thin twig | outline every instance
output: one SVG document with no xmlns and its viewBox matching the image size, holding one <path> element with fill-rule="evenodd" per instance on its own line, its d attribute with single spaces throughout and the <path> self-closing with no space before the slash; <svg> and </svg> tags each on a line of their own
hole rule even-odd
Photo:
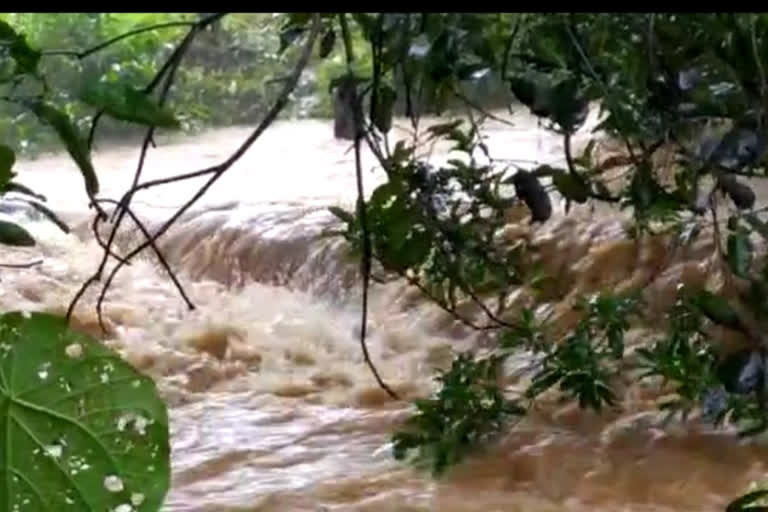
<svg viewBox="0 0 768 512">
<path fill-rule="evenodd" d="M 21 269 L 25 269 L 37 266 L 43 263 L 42 259 L 24 263 L 0 263 L 0 268 Z"/>
<path fill-rule="evenodd" d="M 454 89 L 453 93 L 455 97 L 463 102 L 468 106 L 480 112 L 483 116 L 503 124 L 512 128 L 518 128 L 513 122 L 502 118 L 488 111 L 481 106 L 474 102 L 470 99 L 464 94 Z"/>
<path fill-rule="evenodd" d="M 360 344 L 365 361 L 378 384 L 392 399 L 399 400 L 399 396 L 383 380 L 371 358 L 366 344 L 368 301 L 370 278 L 370 270 L 372 255 L 370 235 L 367 224 L 362 172 L 361 152 L 360 148 L 361 136 L 358 132 L 355 138 L 355 161 L 358 198 L 358 213 L 362 235 L 362 254 L 361 258 L 362 292 L 360 338 Z"/>
<path fill-rule="evenodd" d="M 504 326 L 498 324 L 492 324 L 480 325 L 465 317 L 460 314 L 443 300 L 430 292 L 424 285 L 420 283 L 418 279 L 407 275 L 407 274 L 400 272 L 399 275 L 407 280 L 409 284 L 415 287 L 424 295 L 439 307 L 448 313 L 458 321 L 466 326 L 478 331 L 485 331 L 498 329 Z"/>
<path fill-rule="evenodd" d="M 199 24 L 194 24 L 150 84 L 145 88 L 145 93 L 149 94 L 162 77 L 167 76 L 157 104 L 162 107 L 166 99 L 176 71 L 184 54 L 196 35 L 201 30 Z M 130 197 L 125 204 L 119 204 L 113 213 L 114 226 L 104 247 L 105 251 L 98 269 L 94 275 L 100 277 L 103 273 L 109 257 L 112 252 L 111 249 L 130 202 Z M 135 187 L 139 180 L 143 169 L 147 152 L 154 135 L 155 127 L 151 125 L 147 130 L 142 145 L 138 163 L 133 180 L 132 187 Z M 97 304 L 97 315 L 100 326 L 104 327 L 101 308 L 102 303 L 100 300 Z M 125 259 L 118 259 L 118 265 L 125 264 Z M 101 211 L 98 216 L 105 216 Z M 98 206 L 98 201 L 93 203 Z M 96 125 L 94 121 L 92 128 Z M 183 291 L 182 296 L 186 297 Z"/>
<path fill-rule="evenodd" d="M 728 286 L 732 285 L 732 280 L 730 270 L 726 261 L 725 252 L 722 245 L 722 237 L 719 225 L 716 205 L 715 202 L 715 195 L 718 187 L 715 187 L 710 195 L 709 202 L 709 208 L 712 216 L 713 236 L 713 240 L 715 247 L 718 262 L 723 273 L 726 284 Z"/>
<path fill-rule="evenodd" d="M 191 208 L 224 173 L 242 157 L 253 144 L 274 121 L 282 111 L 289 101 L 289 97 L 297 85 L 302 72 L 308 63 L 311 55 L 311 51 L 320 29 L 320 16 L 315 13 L 309 36 L 302 53 L 292 74 L 286 82 L 280 96 L 261 122 L 234 153 L 227 160 L 212 168 L 187 174 L 181 179 L 188 179 L 191 175 L 200 176 L 206 174 L 213 174 L 206 183 L 155 232 L 150 241 L 146 241 L 140 244 L 125 256 L 125 260 L 129 261 L 165 233 L 185 212 Z M 107 279 L 98 300 L 103 302 L 110 285 L 124 264 L 120 262 L 114 267 Z M 94 275 L 83 286 L 70 305 L 68 315 L 73 311 L 76 304 L 90 284 L 97 281 L 100 276 Z M 177 181 L 179 177 L 157 181 L 167 182 Z M 132 196 L 135 190 L 127 191 L 124 197 Z M 138 184 L 137 189 L 142 187 Z"/>
<path fill-rule="evenodd" d="M 768 82 L 765 69 L 763 65 L 763 60 L 759 50 L 756 31 L 757 17 L 754 13 L 750 16 L 752 17 L 751 30 L 751 38 L 753 57 L 756 63 L 761 81 L 761 94 L 764 106 L 767 100 L 766 95 L 768 95 Z M 758 117 L 758 124 L 762 129 L 762 123 L 764 115 Z"/>
<path fill-rule="evenodd" d="M 60 56 L 73 57 L 81 60 L 110 46 L 124 39 L 138 35 L 142 33 L 168 28 L 187 26 L 194 26 L 201 23 L 192 21 L 176 21 L 172 22 L 168 22 L 147 26 L 135 29 L 112 38 L 87 49 L 79 51 L 75 50 L 55 50 L 43 51 L 41 55 L 48 56 Z"/>
<path fill-rule="evenodd" d="M 99 223 L 107 220 L 106 216 L 102 215 L 95 215 L 92 222 L 91 227 L 92 234 L 99 245 L 105 252 L 105 256 L 110 256 L 114 258 L 118 261 L 125 261 L 126 266 L 132 264 L 126 261 L 121 257 L 113 252 L 106 242 L 101 238 L 101 234 L 99 230 Z"/>
<path fill-rule="evenodd" d="M 24 198 L 17 198 L 16 200 L 27 204 L 44 216 L 64 233 L 69 234 L 70 230 L 69 226 L 63 221 L 52 211 L 44 205 L 34 201 Z"/>
<path fill-rule="evenodd" d="M 102 108 L 96 113 L 91 121 L 87 143 L 88 151 L 92 150 L 96 129 L 98 125 L 99 121 L 104 114 L 106 110 Z"/>
<path fill-rule="evenodd" d="M 371 241 L 367 221 L 367 217 L 362 169 L 361 142 L 364 136 L 364 130 L 362 116 L 362 104 L 361 97 L 356 93 L 354 98 L 353 109 L 355 132 L 354 144 L 358 215 L 362 236 L 361 275 L 362 273 L 362 297 L 360 335 L 359 340 L 364 359 L 379 386 L 394 400 L 399 400 L 398 396 L 386 383 L 380 375 L 370 356 L 366 341 L 367 331 L 368 297 L 369 293 L 372 255 Z M 346 22 L 345 14 L 341 13 L 339 19 L 345 43 L 348 73 L 351 73 L 354 56 L 351 52 L 352 48 L 350 32 Z"/>
<path fill-rule="evenodd" d="M 158 100 L 158 106 L 162 107 L 166 101 L 177 70 L 184 54 L 188 49 L 195 36 L 199 33 L 200 28 L 195 25 L 187 34 L 168 61 L 167 73 L 167 77 Z M 143 169 L 149 145 L 153 140 L 155 130 L 155 126 L 150 126 L 147 130 L 143 141 L 138 163 L 131 186 L 132 189 L 136 187 L 139 182 Z M 116 223 L 116 230 L 119 225 L 122 218 L 121 212 L 123 206 L 128 207 L 130 199 L 124 203 L 120 203 L 113 214 L 118 213 L 119 217 Z M 156 76 L 163 76 L 164 72 L 160 71 Z M 148 95 L 151 89 L 147 90 Z"/>
<path fill-rule="evenodd" d="M 131 218 L 142 233 L 146 240 L 150 242 L 150 246 L 157 257 L 161 265 L 166 271 L 182 298 L 185 302 L 189 310 L 194 310 L 195 306 L 188 296 L 176 275 L 171 268 L 166 259 L 153 240 L 151 235 L 143 223 L 127 205 L 121 207 Z M 97 318 L 102 329 L 105 333 L 107 331 L 103 322 L 100 308 L 97 306 Z M 119 202 L 111 199 L 101 199 L 97 201 L 119 206 Z"/>
<path fill-rule="evenodd" d="M 161 107 L 166 100 L 175 75 L 182 58 L 194 38 L 202 27 L 223 15 L 211 15 L 200 22 L 192 24 L 191 28 L 149 85 L 145 89 L 146 95 L 150 93 L 164 76 L 166 79 L 157 104 Z M 128 264 L 128 260 L 115 256 L 111 249 L 125 214 L 129 206 L 132 195 L 124 203 L 120 203 L 113 213 L 116 217 L 113 228 L 106 243 L 101 240 L 98 230 L 98 220 L 94 221 L 93 229 L 96 238 L 104 250 L 104 255 L 97 270 L 92 279 L 86 282 L 91 283 L 98 281 L 103 273 L 109 256 L 114 256 L 118 261 L 118 265 Z M 150 126 L 147 130 L 143 141 L 137 168 L 134 174 L 133 187 L 137 185 L 142 172 L 147 152 L 150 144 L 154 145 L 154 126 Z M 92 143 L 92 137 L 99 118 L 103 112 L 99 112 L 92 122 L 89 142 Z M 102 329 L 104 325 L 101 313 L 101 300 L 97 305 L 97 315 Z M 191 302 L 186 298 L 186 294 L 181 290 L 182 295 L 190 306 Z M 104 213 L 100 211 L 97 217 L 105 217 Z M 174 275 L 171 274 L 175 284 L 179 284 Z M 99 201 L 94 201 L 94 205 L 99 206 Z M 106 294 L 106 289 L 101 291 Z"/>
<path fill-rule="evenodd" d="M 150 83 L 144 89 L 145 94 L 150 94 L 163 78 L 171 65 L 177 60 L 180 47 L 177 47 L 161 68 L 156 74 Z M 191 26 L 192 28 L 187 35 L 191 32 L 196 33 L 215 22 L 223 17 L 228 13 L 217 13 L 206 17 L 196 22 L 182 22 L 187 26 Z M 88 145 L 89 149 L 91 148 L 94 138 L 96 127 L 104 112 L 102 109 L 93 118 L 89 132 Z M 141 31 L 147 31 L 150 29 L 146 28 Z M 103 42 L 100 49 L 105 47 Z"/>
<path fill-rule="evenodd" d="M 522 24 L 521 20 L 524 15 L 523 13 L 518 13 L 515 19 L 515 25 L 511 34 L 506 43 L 504 52 L 503 53 L 500 76 L 500 78 L 502 81 L 506 80 L 506 73 L 509 59 L 514 42 L 518 34 L 520 28 Z"/>
<path fill-rule="evenodd" d="M 617 203 L 621 201 L 621 197 L 617 197 L 597 192 L 591 189 L 586 182 L 581 174 L 576 169 L 572 155 L 571 136 L 567 131 L 564 135 L 564 149 L 566 162 L 569 172 L 572 176 L 583 184 L 588 193 L 589 197 L 602 201 L 610 203 Z"/>
<path fill-rule="evenodd" d="M 598 75 L 593 66 L 584 49 L 580 43 L 571 25 L 566 23 L 566 30 L 572 43 L 576 49 L 592 77 L 600 86 L 606 99 L 612 100 L 613 96 L 610 92 L 607 86 Z M 619 133 L 621 137 L 633 162 L 637 163 L 637 158 L 632 147 L 631 143 L 626 135 L 622 132 Z"/>
</svg>

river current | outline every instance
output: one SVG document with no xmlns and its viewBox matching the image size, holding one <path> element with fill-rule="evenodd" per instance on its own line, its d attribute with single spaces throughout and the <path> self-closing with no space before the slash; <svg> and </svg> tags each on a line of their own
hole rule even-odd
<svg viewBox="0 0 768 512">
<path fill-rule="evenodd" d="M 74 326 L 99 337 L 157 382 L 171 413 L 173 481 L 164 511 L 173 512 L 301 512 L 684 511 L 718 511 L 753 480 L 765 478 L 765 447 L 738 441 L 732 432 L 713 431 L 694 423 L 662 425 L 654 409 L 660 394 L 654 386 L 623 382 L 621 412 L 597 416 L 553 399 L 489 448 L 437 481 L 393 460 L 388 437 L 408 412 L 408 404 L 392 402 L 376 385 L 362 359 L 357 340 L 359 313 L 357 266 L 345 259 L 342 243 L 316 236 L 330 220 L 326 206 L 354 204 L 354 160 L 348 142 L 334 140 L 330 121 L 284 121 L 274 125 L 163 239 L 161 246 L 197 308 L 189 312 L 163 270 L 148 253 L 120 273 L 105 302 L 106 335 L 99 331 L 94 309 L 97 287 L 87 294 L 76 310 Z M 539 247 L 545 267 L 556 272 L 566 294 L 556 302 L 537 305 L 531 290 L 521 289 L 512 295 L 512 307 L 536 306 L 564 329 L 573 324 L 572 302 L 579 294 L 644 285 L 658 312 L 672 301 L 679 282 L 716 284 L 720 278 L 709 237 L 671 255 L 664 239 L 628 240 L 619 217 L 581 207 L 566 217 L 560 211 L 544 225 L 531 227 L 526 221 L 509 224 L 509 237 L 527 237 Z M 17 263 L 42 257 L 43 264 L 29 269 L 1 269 L 0 308 L 64 312 L 78 287 L 95 269 L 102 254 L 88 227 L 91 214 L 75 167 L 64 154 L 17 162 L 18 179 L 49 198 L 49 206 L 71 223 L 75 230 L 67 236 L 51 225 L 14 214 L 40 239 L 37 248 L 0 251 L 0 263 Z M 375 285 L 372 291 L 370 350 L 384 378 L 406 399 L 426 395 L 433 389 L 433 369 L 449 364 L 453 352 L 482 344 L 482 340 L 402 284 Z M 226 158 L 247 135 L 249 129 L 236 127 L 161 142 L 150 152 L 144 178 L 162 177 L 203 168 Z M 511 124 L 489 123 L 487 144 L 494 157 L 523 164 L 560 162 L 562 142 L 524 114 L 504 115 Z M 127 146 L 98 150 L 94 157 L 104 196 L 119 197 L 131 181 L 139 148 Z M 135 210 L 152 226 L 168 216 L 202 183 L 198 181 L 155 188 L 135 197 Z M 370 155 L 364 157 L 368 193 L 381 178 Z M 655 334 L 647 327 L 630 332 L 633 344 L 645 343 Z M 139 237 L 128 230 L 117 240 L 124 246 Z M 583 146 L 585 128 L 575 144 Z"/>
</svg>

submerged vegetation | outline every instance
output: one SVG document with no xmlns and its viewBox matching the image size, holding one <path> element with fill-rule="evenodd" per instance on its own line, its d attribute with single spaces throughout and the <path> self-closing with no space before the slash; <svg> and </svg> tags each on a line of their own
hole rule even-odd
<svg viewBox="0 0 768 512">
<path fill-rule="evenodd" d="M 557 393 L 596 413 L 621 407 L 618 378 L 649 379 L 670 392 L 658 405 L 673 420 L 737 426 L 741 437 L 757 436 L 768 429 L 765 326 L 768 280 L 765 246 L 768 225 L 746 178 L 765 178 L 768 108 L 768 16 L 749 14 L 604 14 L 306 13 L 249 15 L 215 14 L 7 14 L 0 16 L 0 192 L 19 194 L 66 230 L 40 196 L 13 181 L 16 154 L 50 148 L 57 140 L 76 162 L 95 213 L 94 234 L 109 218 L 103 206 L 116 205 L 102 262 L 70 305 L 69 315 L 85 289 L 100 282 L 99 312 L 114 275 L 145 248 L 160 253 L 154 242 L 215 183 L 280 115 L 335 115 L 338 136 L 354 141 L 359 203 L 353 212 L 332 207 L 352 251 L 360 258 L 363 287 L 361 350 L 383 389 L 398 398 L 370 359 L 365 343 L 368 288 L 371 280 L 403 279 L 467 327 L 485 332 L 494 343 L 492 350 L 463 352 L 437 378 L 435 395 L 416 401 L 412 416 L 393 437 L 395 458 L 413 460 L 438 476 L 510 428 L 548 394 Z M 105 348 L 71 332 L 61 318 L 10 313 L 0 318 L 0 510 L 11 511 L 26 498 L 43 510 L 79 503 L 79 510 L 158 510 L 169 485 L 167 415 L 152 386 Z M 536 260 L 536 246 L 505 236 L 510 210 L 524 204 L 532 224 L 547 222 L 563 202 L 568 215 L 573 204 L 604 203 L 632 213 L 627 235 L 638 239 L 666 236 L 672 251 L 711 235 L 722 282 L 704 289 L 683 282 L 662 330 L 636 347 L 627 343 L 630 329 L 652 323 L 643 285 L 628 291 L 603 290 L 574 304 L 580 316 L 568 332 L 555 336 L 540 310 L 510 311 L 506 298 L 521 286 L 556 301 L 557 276 L 547 276 Z M 173 179 L 207 178 L 205 185 L 152 234 L 130 212 L 134 193 L 172 180 L 141 181 L 142 161 L 158 133 L 224 123 L 250 123 L 257 126 L 232 156 L 221 163 Z M 510 105 L 514 99 L 563 138 L 564 166 L 516 167 L 494 158 L 482 141 L 483 122 L 493 116 L 485 108 Z M 133 187 L 118 199 L 103 198 L 90 154 L 95 136 L 135 135 L 143 147 Z M 535 355 L 529 386 L 513 393 L 506 385 L 505 361 L 523 350 Z M 126 215 L 138 224 L 147 239 L 127 254 L 114 255 L 113 240 Z M 388 179 L 367 196 L 360 161 L 363 144 L 376 156 Z M 602 112 L 600 132 L 578 155 L 571 141 L 596 103 Z M 606 134 L 622 146 L 620 179 L 595 154 L 595 143 Z M 449 141 L 452 157 L 438 166 L 417 155 L 423 141 Z M 5 222 L 0 223 L 0 243 L 19 246 L 35 244 L 23 227 Z M 413 140 L 390 144 L 388 135 L 397 112 L 411 119 Z M 419 117 L 458 108 L 467 118 L 422 128 Z M 758 510 L 765 491 L 756 488 L 729 505 L 728 510 Z M 72 471 L 73 456 L 88 459 L 89 471 Z M 162 259 L 187 305 L 194 307 L 168 265 Z M 676 157 L 662 169 L 657 163 L 662 152 Z M 158 468 L 158 479 L 141 476 L 148 465 Z M 739 348 L 723 342 L 724 333 L 739 340 Z M 109 259 L 117 262 L 105 276 Z"/>
</svg>

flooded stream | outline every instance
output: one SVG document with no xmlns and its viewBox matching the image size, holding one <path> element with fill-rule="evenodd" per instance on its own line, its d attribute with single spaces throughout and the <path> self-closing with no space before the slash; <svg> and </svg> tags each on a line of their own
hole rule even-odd
<svg viewBox="0 0 768 512">
<path fill-rule="evenodd" d="M 91 289 L 76 311 L 75 326 L 99 336 L 139 369 L 154 377 L 171 407 L 173 484 L 164 510 L 176 512 L 240 511 L 311 512 L 674 511 L 718 511 L 751 481 L 765 478 L 767 448 L 738 441 L 731 433 L 708 430 L 695 424 L 662 427 L 655 412 L 656 389 L 626 382 L 621 413 L 599 417 L 556 402 L 545 404 L 495 446 L 436 481 L 392 460 L 388 439 L 409 406 L 388 400 L 364 366 L 356 336 L 359 320 L 356 266 L 345 260 L 340 242 L 316 240 L 318 232 L 329 220 L 324 207 L 354 201 L 353 155 L 347 142 L 333 140 L 329 121 L 285 121 L 273 127 L 163 240 L 161 247 L 180 276 L 197 309 L 189 312 L 164 272 L 148 255 L 121 271 L 105 303 L 108 335 L 99 334 L 94 308 L 97 289 Z M 656 308 L 670 303 L 680 280 L 702 283 L 715 278 L 710 238 L 668 258 L 667 246 L 654 239 L 638 243 L 625 239 L 619 219 L 590 214 L 586 207 L 565 218 L 560 214 L 541 227 L 510 226 L 510 236 L 529 236 L 540 249 L 547 267 L 557 272 L 568 293 L 559 302 L 548 305 L 555 323 L 566 327 L 573 317 L 569 304 L 580 293 L 645 284 Z M 36 249 L 1 250 L 3 263 L 16 263 L 43 257 L 42 266 L 20 270 L 2 269 L 0 308 L 64 312 L 78 287 L 96 268 L 102 252 L 87 228 L 90 213 L 74 166 L 65 156 L 54 155 L 17 163 L 20 180 L 48 197 L 50 205 L 76 227 L 68 236 L 45 223 L 26 222 L 41 241 Z M 480 344 L 478 338 L 399 283 L 373 287 L 370 350 L 383 376 L 403 397 L 414 398 L 431 392 L 433 369 L 450 363 L 452 352 Z M 228 128 L 191 138 L 166 142 L 150 152 L 144 178 L 161 177 L 203 168 L 225 159 L 247 135 L 247 128 Z M 488 146 L 495 157 L 525 162 L 559 162 L 562 143 L 523 114 L 508 116 L 513 125 L 491 124 Z M 100 150 L 94 157 L 104 196 L 118 198 L 131 181 L 139 149 L 126 147 Z M 168 217 L 202 183 L 198 181 L 151 189 L 135 197 L 135 209 L 152 224 Z M 381 178 L 369 154 L 364 162 L 369 193 Z M 531 292 L 522 289 L 513 296 L 513 307 L 535 306 Z M 648 341 L 648 330 L 632 332 L 634 343 Z"/>
</svg>

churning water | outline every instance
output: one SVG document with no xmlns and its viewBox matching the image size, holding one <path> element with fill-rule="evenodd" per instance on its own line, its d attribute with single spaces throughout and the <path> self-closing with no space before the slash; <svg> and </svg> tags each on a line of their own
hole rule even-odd
<svg viewBox="0 0 768 512">
<path fill-rule="evenodd" d="M 174 475 L 165 510 L 180 512 L 229 511 L 441 511 L 717 511 L 751 481 L 765 476 L 765 448 L 738 442 L 733 435 L 690 425 L 662 426 L 654 412 L 658 393 L 654 387 L 623 382 L 622 412 L 599 417 L 553 399 L 493 446 L 437 481 L 393 461 L 387 439 L 409 410 L 407 404 L 391 402 L 377 387 L 362 360 L 356 336 L 359 327 L 358 276 L 338 241 L 317 239 L 318 232 L 330 221 L 325 206 L 352 203 L 355 194 L 353 156 L 348 143 L 333 140 L 330 122 L 302 121 L 277 123 L 163 240 L 161 246 L 198 308 L 188 311 L 164 272 L 149 255 L 124 268 L 109 293 L 105 308 L 108 334 L 100 333 L 94 311 L 97 288 L 88 293 L 76 311 L 75 326 L 99 336 L 139 369 L 154 377 L 171 407 Z M 658 311 L 673 300 L 678 282 L 702 283 L 720 280 L 709 237 L 672 255 L 663 239 L 626 240 L 619 220 L 581 210 L 531 229 L 526 223 L 509 226 L 509 237 L 528 237 L 539 247 L 545 267 L 556 275 L 566 294 L 555 303 L 536 305 L 530 291 L 522 288 L 511 297 L 513 309 L 534 305 L 548 311 L 562 330 L 573 324 L 572 300 L 581 293 L 643 285 Z M 50 206 L 77 227 L 69 236 L 42 222 L 24 221 L 41 241 L 36 249 L 2 250 L 0 263 L 16 263 L 43 257 L 43 265 L 28 269 L 3 269 L 0 284 L 0 308 L 64 312 L 76 289 L 97 267 L 102 252 L 88 229 L 89 212 L 76 169 L 65 156 L 49 156 L 17 164 L 21 181 L 49 197 Z M 434 368 L 448 364 L 454 351 L 481 345 L 483 341 L 401 284 L 373 286 L 370 349 L 383 377 L 406 399 L 430 393 Z M 162 145 L 149 153 L 145 179 L 201 169 L 225 159 L 246 136 L 248 129 L 230 128 Z M 507 118 L 515 125 L 491 124 L 488 143 L 493 156 L 521 163 L 560 161 L 561 142 L 520 113 Z M 94 155 L 105 196 L 119 197 L 131 181 L 139 149 L 118 147 Z M 152 189 L 135 197 L 135 209 L 152 225 L 167 217 L 202 183 L 198 181 Z M 368 192 L 381 178 L 370 154 L 364 157 Z M 630 336 L 636 344 L 648 340 L 652 330 L 637 328 Z M 124 244 L 138 239 L 134 231 L 119 238 Z"/>
</svg>

